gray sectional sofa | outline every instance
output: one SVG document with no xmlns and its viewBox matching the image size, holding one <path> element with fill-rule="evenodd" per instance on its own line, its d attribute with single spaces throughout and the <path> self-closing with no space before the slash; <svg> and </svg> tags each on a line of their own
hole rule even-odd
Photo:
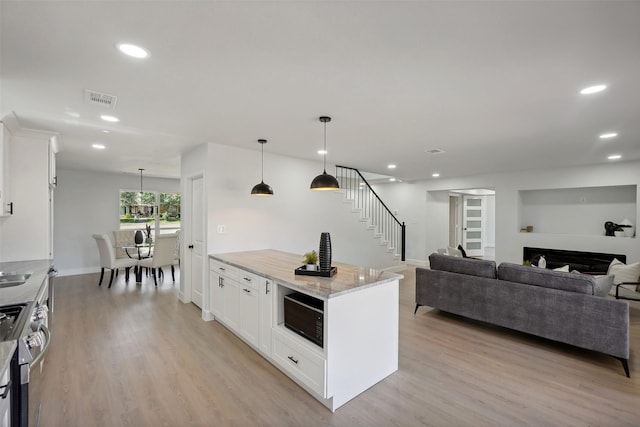
<svg viewBox="0 0 640 427">
<path fill-rule="evenodd" d="M 593 276 L 542 269 L 503 262 L 496 268 L 495 261 L 479 260 L 432 253 L 429 257 L 430 269 L 416 268 L 416 313 L 420 306 L 428 306 L 459 315 L 610 355 L 621 361 L 627 377 L 629 377 L 629 306 L 627 301 L 611 299 L 595 295 L 596 283 Z"/>
</svg>

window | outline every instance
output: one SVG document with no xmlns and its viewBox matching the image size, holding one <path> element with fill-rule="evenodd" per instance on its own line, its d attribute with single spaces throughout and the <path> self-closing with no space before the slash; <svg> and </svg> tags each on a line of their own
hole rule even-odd
<svg viewBox="0 0 640 427">
<path fill-rule="evenodd" d="M 180 228 L 180 205 L 181 195 L 176 193 L 143 192 L 120 190 L 120 229 L 144 230 L 148 224 L 155 233 L 171 233 Z"/>
</svg>

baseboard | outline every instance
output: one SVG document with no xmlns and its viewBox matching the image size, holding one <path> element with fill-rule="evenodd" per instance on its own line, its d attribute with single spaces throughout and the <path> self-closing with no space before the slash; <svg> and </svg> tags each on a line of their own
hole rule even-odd
<svg viewBox="0 0 640 427">
<path fill-rule="evenodd" d="M 407 258 L 406 263 L 407 265 L 411 265 L 421 267 L 427 267 L 427 265 L 428 265 L 426 260 L 408 259 Z"/>
<path fill-rule="evenodd" d="M 58 276 L 71 276 L 76 275 L 89 274 L 100 273 L 101 268 L 99 267 L 85 267 L 87 268 L 65 269 L 58 269 Z"/>
</svg>

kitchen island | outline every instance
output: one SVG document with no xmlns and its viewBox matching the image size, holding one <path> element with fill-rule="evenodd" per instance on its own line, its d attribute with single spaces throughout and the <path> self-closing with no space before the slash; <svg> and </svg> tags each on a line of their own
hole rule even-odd
<svg viewBox="0 0 640 427">
<path fill-rule="evenodd" d="M 336 263 L 337 273 L 332 277 L 324 277 L 295 275 L 294 270 L 301 265 L 301 256 L 275 250 L 252 251 L 210 255 L 210 272 L 208 294 L 209 305 L 202 317 L 219 321 L 323 404 L 333 411 L 391 374 L 398 370 L 398 334 L 399 280 L 404 276 L 384 271 Z M 301 294 L 317 302 L 319 317 L 317 321 L 319 338 L 315 341 L 291 328 L 290 321 L 285 325 L 285 299 L 293 294 Z"/>
</svg>

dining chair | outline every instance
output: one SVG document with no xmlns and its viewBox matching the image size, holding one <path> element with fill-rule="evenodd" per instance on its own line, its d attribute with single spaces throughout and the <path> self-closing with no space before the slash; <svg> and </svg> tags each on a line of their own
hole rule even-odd
<svg viewBox="0 0 640 427">
<path fill-rule="evenodd" d="M 135 242 L 134 237 L 135 230 L 128 229 L 130 230 L 113 230 L 114 239 L 114 243 L 115 253 L 116 259 L 125 258 L 130 258 L 127 254 L 124 248 L 126 246 L 134 246 Z"/>
<path fill-rule="evenodd" d="M 100 287 L 104 276 L 104 272 L 106 268 L 111 269 L 111 274 L 108 288 L 110 288 L 112 284 L 114 276 L 114 272 L 121 268 L 125 268 L 125 280 L 128 281 L 129 277 L 130 268 L 135 266 L 138 264 L 138 260 L 130 258 L 116 258 L 114 248 L 108 235 L 104 234 L 95 234 L 92 236 L 96 241 L 100 255 L 101 273 L 99 284 Z"/>
<path fill-rule="evenodd" d="M 155 237 L 153 256 L 149 258 L 144 258 L 137 263 L 139 267 L 151 268 L 155 286 L 157 286 L 157 279 L 160 273 L 157 270 L 164 266 L 173 266 L 175 254 L 176 241 L 179 236 L 175 234 L 161 234 Z M 173 277 L 173 281 L 175 282 L 175 277 Z"/>
<path fill-rule="evenodd" d="M 175 283 L 175 270 L 174 266 L 176 265 L 180 268 L 180 230 L 176 230 L 175 234 L 176 236 L 176 242 L 174 256 L 173 262 L 171 266 L 172 278 Z"/>
</svg>

